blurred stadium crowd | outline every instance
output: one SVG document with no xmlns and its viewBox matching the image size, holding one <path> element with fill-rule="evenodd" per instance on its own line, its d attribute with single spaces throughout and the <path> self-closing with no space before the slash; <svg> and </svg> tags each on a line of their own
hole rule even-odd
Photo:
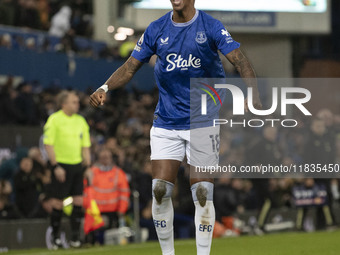
<svg viewBox="0 0 340 255">
<path fill-rule="evenodd" d="M 80 37 L 75 35 L 72 29 L 68 30 L 62 37 L 55 37 L 43 32 L 27 31 L 22 29 L 10 28 L 2 28 L 0 31 L 0 47 L 9 50 L 13 49 L 16 50 L 41 53 L 42 52 L 50 52 L 65 53 L 73 56 L 75 55 L 81 57 L 96 59 L 101 58 L 109 60 L 116 60 L 125 59 L 130 52 L 131 54 L 131 42 L 126 42 L 119 46 L 108 46 L 106 43 L 94 41 L 88 38 Z M 124 45 L 122 49 L 122 45 Z"/>
<path fill-rule="evenodd" d="M 130 93 L 122 89 L 110 94 L 108 103 L 100 109 L 94 109 L 89 104 L 88 93 L 78 92 L 80 99 L 80 114 L 86 118 L 90 126 L 92 146 L 92 162 L 96 163 L 98 152 L 105 147 L 112 152 L 115 164 L 122 168 L 127 175 L 131 189 L 140 192 L 140 206 L 141 226 L 149 228 L 151 238 L 156 238 L 151 217 L 151 170 L 149 140 L 149 132 L 152 124 L 153 112 L 157 102 L 157 91 L 147 95 L 137 91 Z M 306 163 L 340 163 L 340 117 L 325 109 L 319 112 L 310 123 L 300 119 L 298 127 L 288 132 L 284 129 L 267 127 L 260 129 L 227 129 L 222 132 L 220 148 L 221 160 L 235 166 L 264 164 L 283 165 Z M 43 148 L 34 147 L 26 149 L 22 148 L 13 153 L 13 157 L 2 161 L 0 167 L 0 219 L 47 217 L 51 209 L 45 193 L 50 181 L 51 174 Z M 327 203 L 329 207 L 340 200 L 338 179 L 303 180 L 289 179 L 217 179 L 215 189 L 217 219 L 222 221 L 224 217 L 235 217 L 247 211 L 259 210 L 267 198 L 271 201 L 271 208 L 295 208 L 293 193 L 293 188 L 301 185 L 311 189 L 316 185 L 322 185 L 327 192 Z M 2 84 L 0 96 L 0 120 L 1 124 L 43 125 L 49 115 L 57 110 L 56 96 L 60 90 L 56 87 L 43 89 L 36 83 L 25 82 L 14 88 L 10 76 L 6 84 Z M 184 162 L 179 173 L 174 197 L 175 221 L 180 231 L 176 234 L 180 237 L 187 237 L 191 235 L 193 206 L 189 184 L 189 168 Z"/>
<path fill-rule="evenodd" d="M 11 26 L 49 31 L 50 30 L 52 34 L 62 36 L 62 34 L 55 32 L 54 23 L 55 15 L 60 12 L 60 8 L 61 4 L 71 6 L 69 10 L 64 9 L 67 17 L 69 16 L 69 24 L 62 27 L 73 29 L 76 35 L 91 37 L 92 33 L 91 25 L 92 19 L 92 5 L 90 1 L 85 0 L 67 1 L 45 0 L 0 0 L 0 24 Z"/>
<path fill-rule="evenodd" d="M 92 1 L 85 0 L 67 1 L 41 0 L 0 0 L 0 25 L 5 25 L 0 28 L 0 46 L 9 49 L 15 49 L 39 52 L 61 52 L 89 58 L 124 59 L 131 51 L 135 43 L 127 42 L 123 43 L 124 47 L 120 49 L 121 45 L 110 46 L 103 42 L 98 42 L 91 40 L 93 29 Z"/>
</svg>

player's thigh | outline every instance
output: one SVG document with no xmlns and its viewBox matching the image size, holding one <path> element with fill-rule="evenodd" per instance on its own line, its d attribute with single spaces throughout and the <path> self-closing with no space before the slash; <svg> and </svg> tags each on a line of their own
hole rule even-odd
<svg viewBox="0 0 340 255">
<path fill-rule="evenodd" d="M 215 127 L 209 127 L 201 128 L 190 130 L 190 137 L 187 139 L 186 154 L 190 168 L 190 179 L 191 185 L 198 182 L 204 181 L 213 182 L 213 178 L 211 178 L 206 174 L 195 173 L 196 167 L 206 167 L 217 166 L 219 162 L 219 142 L 220 144 L 219 131 L 220 131 L 219 126 Z M 184 134 L 187 136 L 189 134 Z"/>
<path fill-rule="evenodd" d="M 176 130 L 169 130 L 161 128 L 152 127 L 150 134 L 151 155 L 152 165 L 152 173 L 154 179 L 162 179 L 174 183 L 176 179 L 179 167 L 185 156 L 185 141 L 180 135 L 180 131 Z"/>
<path fill-rule="evenodd" d="M 152 175 L 153 179 L 160 179 L 165 180 L 172 183 L 175 183 L 177 175 L 181 162 L 182 161 L 172 160 L 152 160 Z"/>
<path fill-rule="evenodd" d="M 178 130 L 170 130 L 156 127 L 152 127 L 150 131 L 150 136 L 151 156 L 151 160 L 173 160 L 182 162 L 184 158 L 185 154 L 185 140 L 180 137 Z"/>
<path fill-rule="evenodd" d="M 219 146 L 220 142 L 219 131 L 219 126 L 214 127 L 209 127 L 201 128 L 190 130 L 189 139 L 187 133 L 185 133 L 186 138 L 186 155 L 188 160 L 188 164 L 194 166 L 216 166 L 219 161 Z"/>
</svg>

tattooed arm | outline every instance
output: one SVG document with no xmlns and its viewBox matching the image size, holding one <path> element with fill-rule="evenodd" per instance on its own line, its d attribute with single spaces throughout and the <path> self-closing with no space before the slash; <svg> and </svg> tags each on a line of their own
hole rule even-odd
<svg viewBox="0 0 340 255">
<path fill-rule="evenodd" d="M 259 98 L 259 94 L 257 84 L 256 75 L 254 70 L 247 58 L 244 55 L 240 49 L 236 49 L 225 55 L 229 62 L 234 65 L 234 66 L 241 76 L 248 87 L 251 87 L 253 90 L 253 104 L 256 109 L 260 109 L 262 108 L 262 104 Z M 247 101 L 247 99 L 245 103 L 246 110 L 248 110 Z"/>
<path fill-rule="evenodd" d="M 143 63 L 133 57 L 129 57 L 129 59 L 120 67 L 115 71 L 105 83 L 108 87 L 108 90 L 112 90 L 120 87 L 123 86 L 129 82 L 137 71 L 138 71 L 143 64 Z M 90 97 L 90 102 L 92 106 L 97 107 L 100 105 L 103 105 L 106 97 L 106 93 L 103 89 L 99 88 L 98 90 L 93 93 Z"/>
</svg>

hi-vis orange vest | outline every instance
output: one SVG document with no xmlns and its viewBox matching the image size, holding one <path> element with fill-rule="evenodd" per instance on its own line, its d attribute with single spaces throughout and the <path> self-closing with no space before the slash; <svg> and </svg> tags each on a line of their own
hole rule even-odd
<svg viewBox="0 0 340 255">
<path fill-rule="evenodd" d="M 93 175 L 92 185 L 93 187 L 93 196 L 99 208 L 100 212 L 119 212 L 124 214 L 127 210 L 129 205 L 130 190 L 126 175 L 123 170 L 115 166 L 111 170 L 107 171 L 102 171 L 96 166 L 92 167 Z"/>
</svg>

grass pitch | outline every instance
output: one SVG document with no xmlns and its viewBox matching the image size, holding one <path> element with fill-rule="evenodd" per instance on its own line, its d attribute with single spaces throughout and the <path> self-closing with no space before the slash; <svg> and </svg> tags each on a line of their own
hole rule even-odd
<svg viewBox="0 0 340 255">
<path fill-rule="evenodd" d="M 273 234 L 261 236 L 246 236 L 237 238 L 215 239 L 213 241 L 211 253 L 213 255 L 227 254 L 234 255 L 336 255 L 340 254 L 340 231 L 332 232 L 298 233 L 287 233 Z M 106 246 L 67 250 L 49 251 L 45 249 L 39 249 L 11 251 L 6 254 L 27 255 L 33 254 L 38 255 L 69 255 L 73 254 L 96 255 L 160 255 L 161 251 L 158 242 L 148 242 L 140 244 L 129 244 L 125 246 Z M 179 240 L 175 242 L 176 255 L 196 255 L 195 240 Z"/>
</svg>

